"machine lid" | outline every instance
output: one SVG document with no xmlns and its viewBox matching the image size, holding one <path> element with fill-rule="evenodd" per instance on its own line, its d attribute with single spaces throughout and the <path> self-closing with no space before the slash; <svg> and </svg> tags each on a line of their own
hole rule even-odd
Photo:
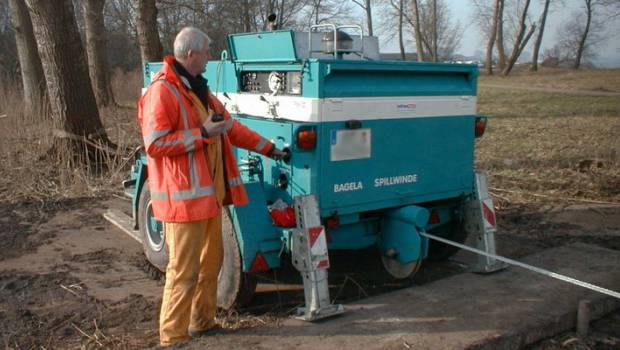
<svg viewBox="0 0 620 350">
<path fill-rule="evenodd" d="M 292 62 L 297 61 L 294 40 L 294 33 L 290 30 L 280 30 L 278 31 L 270 31 L 251 33 L 232 34 L 228 36 L 229 49 L 233 60 L 237 62 Z"/>
</svg>

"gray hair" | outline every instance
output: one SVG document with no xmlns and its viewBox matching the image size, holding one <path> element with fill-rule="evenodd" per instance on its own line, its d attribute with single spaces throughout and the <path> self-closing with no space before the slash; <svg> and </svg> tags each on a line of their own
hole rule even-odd
<svg viewBox="0 0 620 350">
<path fill-rule="evenodd" d="M 175 39 L 174 44 L 174 55 L 177 59 L 186 57 L 190 50 L 195 51 L 203 51 L 206 45 L 208 46 L 211 40 L 206 33 L 199 29 L 194 27 L 185 27 L 178 33 Z"/>
</svg>

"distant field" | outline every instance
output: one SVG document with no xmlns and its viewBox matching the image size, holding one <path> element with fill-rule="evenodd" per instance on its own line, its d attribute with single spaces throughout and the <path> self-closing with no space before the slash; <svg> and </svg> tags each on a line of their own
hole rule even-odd
<svg viewBox="0 0 620 350">
<path fill-rule="evenodd" d="M 533 87 L 541 87 L 557 89 L 576 90 L 586 90 L 606 92 L 620 92 L 620 69 L 589 69 L 581 70 L 543 68 L 535 73 L 527 71 L 514 71 L 509 77 L 504 77 L 499 75 L 489 76 L 483 75 L 481 78 L 481 83 Z"/>
<path fill-rule="evenodd" d="M 494 193 L 506 198 L 508 202 L 528 202 L 553 197 L 565 197 L 598 201 L 620 202 L 620 96 L 586 96 L 573 94 L 576 89 L 607 92 L 620 91 L 620 70 L 585 71 L 557 70 L 535 74 L 523 72 L 510 78 L 481 76 L 479 94 L 479 113 L 489 116 L 489 124 L 486 134 L 479 141 L 477 153 L 479 168 L 487 169 L 491 175 L 490 186 L 499 189 Z M 565 89 L 566 93 L 556 92 L 527 91 L 520 88 L 527 85 L 542 88 Z M 513 89 L 485 87 L 485 84 L 499 84 L 517 88 Z M 531 196 L 531 192 L 549 197 Z"/>
</svg>

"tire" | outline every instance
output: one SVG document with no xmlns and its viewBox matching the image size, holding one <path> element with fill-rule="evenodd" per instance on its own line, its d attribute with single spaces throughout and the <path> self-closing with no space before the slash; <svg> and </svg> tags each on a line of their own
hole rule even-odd
<svg viewBox="0 0 620 350">
<path fill-rule="evenodd" d="M 450 220 L 452 221 L 428 231 L 430 233 L 458 243 L 464 244 L 468 236 L 468 232 L 466 231 L 462 220 Z M 434 240 L 430 240 L 429 247 L 428 260 L 437 262 L 440 261 L 444 261 L 448 259 L 458 252 L 460 248 L 442 243 Z"/>
<path fill-rule="evenodd" d="M 257 283 L 255 276 L 242 271 L 242 259 L 237 238 L 230 220 L 230 216 L 227 210 L 222 219 L 222 229 L 224 256 L 222 266 L 218 278 L 217 306 L 223 309 L 243 306 L 250 302 L 254 294 Z M 139 228 L 142 239 L 144 252 L 149 262 L 158 269 L 165 273 L 169 256 L 162 223 L 154 218 L 152 213 L 149 187 L 147 181 L 141 192 L 138 214 L 139 218 Z"/>
<path fill-rule="evenodd" d="M 151 205 L 151 197 L 148 184 L 146 181 L 141 191 L 138 212 L 138 224 L 142 239 L 143 249 L 147 259 L 151 264 L 164 273 L 168 262 L 168 248 L 165 242 L 165 235 L 163 223 L 154 218 Z"/>
<path fill-rule="evenodd" d="M 230 219 L 230 212 L 226 210 L 222 218 L 222 230 L 224 253 L 224 258 L 218 279 L 217 306 L 223 309 L 229 309 L 235 307 L 241 307 L 247 305 L 251 300 L 254 294 L 257 283 L 256 276 L 242 271 L 242 259 L 236 233 Z"/>
</svg>

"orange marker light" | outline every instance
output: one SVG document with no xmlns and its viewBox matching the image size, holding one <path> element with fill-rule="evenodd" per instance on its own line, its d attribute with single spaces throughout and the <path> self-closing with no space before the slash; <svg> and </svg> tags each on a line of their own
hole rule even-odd
<svg viewBox="0 0 620 350">
<path fill-rule="evenodd" d="M 300 129 L 297 133 L 297 145 L 299 149 L 307 150 L 311 150 L 316 147 L 317 139 L 317 134 L 316 130 L 312 129 Z"/>
<path fill-rule="evenodd" d="M 477 138 L 481 137 L 484 133 L 486 128 L 487 120 L 487 119 L 483 117 L 482 118 L 478 117 L 480 118 L 476 118 L 475 123 L 475 137 Z"/>
</svg>

